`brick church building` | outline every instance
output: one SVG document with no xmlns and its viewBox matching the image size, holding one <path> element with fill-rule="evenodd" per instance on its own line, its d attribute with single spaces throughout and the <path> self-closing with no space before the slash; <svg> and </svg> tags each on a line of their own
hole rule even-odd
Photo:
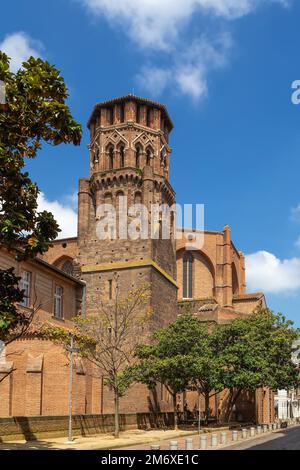
<svg viewBox="0 0 300 470">
<path fill-rule="evenodd" d="M 38 320 L 72 329 L 72 317 L 81 314 L 88 315 L 96 314 L 99 300 L 111 301 L 113 283 L 117 272 L 120 288 L 124 292 L 145 283 L 150 285 L 149 304 L 152 308 L 155 328 L 166 326 L 183 310 L 192 312 L 200 321 L 226 323 L 237 317 L 248 315 L 259 305 L 265 305 L 264 295 L 260 293 L 247 294 L 245 276 L 245 257 L 232 243 L 230 227 L 226 226 L 220 231 L 205 231 L 202 248 L 192 250 L 186 248 L 193 230 L 187 237 L 175 237 L 172 229 L 170 239 L 122 239 L 118 236 L 103 240 L 97 236 L 97 206 L 106 203 L 118 207 L 121 196 L 126 196 L 129 204 L 142 203 L 151 211 L 151 204 L 164 204 L 171 208 L 175 202 L 175 194 L 169 179 L 171 152 L 169 137 L 173 124 L 165 106 L 149 100 L 130 95 L 96 104 L 89 120 L 90 140 L 89 176 L 79 180 L 78 203 L 78 237 L 56 240 L 44 257 L 18 263 L 5 251 L 0 252 L 0 268 L 14 266 L 27 296 L 20 308 L 26 309 L 39 304 Z M 0 417 L 17 416 L 62 416 L 68 414 L 68 383 L 69 379 L 68 358 L 61 347 L 30 333 L 0 351 Z M 113 412 L 113 399 L 111 391 L 104 385 L 104 377 L 95 377 L 89 373 L 89 366 L 79 359 L 75 359 L 73 414 L 107 414 Z M 171 398 L 162 386 L 158 393 L 158 402 L 154 403 L 150 392 L 144 387 L 136 384 L 121 401 L 121 413 L 147 412 L 152 409 L 167 411 L 172 409 Z M 273 394 L 268 390 L 259 390 L 254 394 L 245 394 L 237 405 L 237 413 L 241 420 L 255 420 L 259 422 L 273 421 Z M 215 397 L 211 405 L 212 415 L 216 416 L 225 394 Z M 189 403 L 193 408 L 193 397 L 189 396 Z M 182 404 L 187 397 L 181 397 Z"/>
</svg>

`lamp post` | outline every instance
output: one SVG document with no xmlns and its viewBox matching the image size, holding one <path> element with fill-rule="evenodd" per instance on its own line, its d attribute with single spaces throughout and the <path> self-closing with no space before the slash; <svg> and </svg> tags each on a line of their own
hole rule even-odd
<svg viewBox="0 0 300 470">
<path fill-rule="evenodd" d="M 73 395 L 73 353 L 77 353 L 81 350 L 78 348 L 74 347 L 74 335 L 73 333 L 69 333 L 70 339 L 70 345 L 67 345 L 66 348 L 70 353 L 70 367 L 69 388 L 69 417 L 68 438 L 68 443 L 72 443 L 73 441 L 72 428 L 72 417 Z"/>
</svg>

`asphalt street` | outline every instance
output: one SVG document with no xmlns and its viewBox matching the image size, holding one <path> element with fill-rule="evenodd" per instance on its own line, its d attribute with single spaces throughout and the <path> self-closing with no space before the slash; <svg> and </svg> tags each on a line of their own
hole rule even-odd
<svg viewBox="0 0 300 470">
<path fill-rule="evenodd" d="M 300 426 L 294 426 L 296 427 L 289 428 L 275 432 L 271 434 L 266 436 L 262 436 L 254 440 L 246 442 L 241 442 L 232 446 L 227 447 L 223 450 L 290 450 L 300 450 Z"/>
</svg>

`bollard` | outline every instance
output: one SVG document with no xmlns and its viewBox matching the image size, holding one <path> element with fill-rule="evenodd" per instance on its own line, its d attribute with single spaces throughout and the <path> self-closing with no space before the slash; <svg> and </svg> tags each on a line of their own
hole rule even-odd
<svg viewBox="0 0 300 470">
<path fill-rule="evenodd" d="M 227 443 L 227 432 L 221 432 L 221 444 L 223 444 L 223 445 Z"/>
<path fill-rule="evenodd" d="M 238 431 L 234 430 L 233 432 L 232 430 L 232 441 L 237 441 L 238 439 Z"/>
<path fill-rule="evenodd" d="M 178 441 L 170 441 L 170 450 L 178 450 Z"/>
<path fill-rule="evenodd" d="M 262 431 L 262 427 L 261 426 L 257 426 L 257 434 L 260 435 Z"/>
<path fill-rule="evenodd" d="M 200 449 L 202 450 L 206 450 L 207 448 L 207 436 L 200 436 Z"/>
<path fill-rule="evenodd" d="M 193 439 L 191 438 L 186 438 L 185 441 L 185 449 L 188 450 L 193 450 Z"/>
<path fill-rule="evenodd" d="M 160 450 L 160 445 L 156 444 L 154 444 L 150 446 L 150 449 L 154 451 L 159 450 Z"/>
<path fill-rule="evenodd" d="M 247 429 L 243 428 L 242 431 L 242 437 L 243 439 L 247 438 Z"/>
<path fill-rule="evenodd" d="M 255 436 L 255 429 L 256 428 L 252 427 L 250 429 L 250 436 L 253 437 Z"/>
<path fill-rule="evenodd" d="M 268 429 L 268 426 L 267 425 L 263 425 L 263 433 L 266 433 Z"/>
<path fill-rule="evenodd" d="M 212 447 L 216 447 L 218 444 L 218 435 L 216 433 L 212 433 L 211 436 L 211 445 Z"/>
</svg>

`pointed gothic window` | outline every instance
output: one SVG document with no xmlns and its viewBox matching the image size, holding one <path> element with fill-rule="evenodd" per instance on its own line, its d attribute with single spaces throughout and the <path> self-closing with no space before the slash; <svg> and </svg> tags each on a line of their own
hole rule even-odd
<svg viewBox="0 0 300 470">
<path fill-rule="evenodd" d="M 150 166 L 151 164 L 151 157 L 152 153 L 150 149 L 147 149 L 146 154 L 146 165 Z"/>
<path fill-rule="evenodd" d="M 109 165 L 109 169 L 113 169 L 114 167 L 114 149 L 112 145 L 110 147 L 109 145 L 108 151 Z"/>
<path fill-rule="evenodd" d="M 183 258 L 183 298 L 186 299 L 192 299 L 193 295 L 193 258 L 191 254 L 185 254 Z"/>
<path fill-rule="evenodd" d="M 140 146 L 137 146 L 136 149 L 136 168 L 140 168 L 140 162 L 141 150 Z"/>
<path fill-rule="evenodd" d="M 96 150 L 94 153 L 93 163 L 95 164 L 99 162 L 99 150 Z"/>
<path fill-rule="evenodd" d="M 120 148 L 120 167 L 123 168 L 125 167 L 125 149 L 123 145 Z"/>
</svg>

